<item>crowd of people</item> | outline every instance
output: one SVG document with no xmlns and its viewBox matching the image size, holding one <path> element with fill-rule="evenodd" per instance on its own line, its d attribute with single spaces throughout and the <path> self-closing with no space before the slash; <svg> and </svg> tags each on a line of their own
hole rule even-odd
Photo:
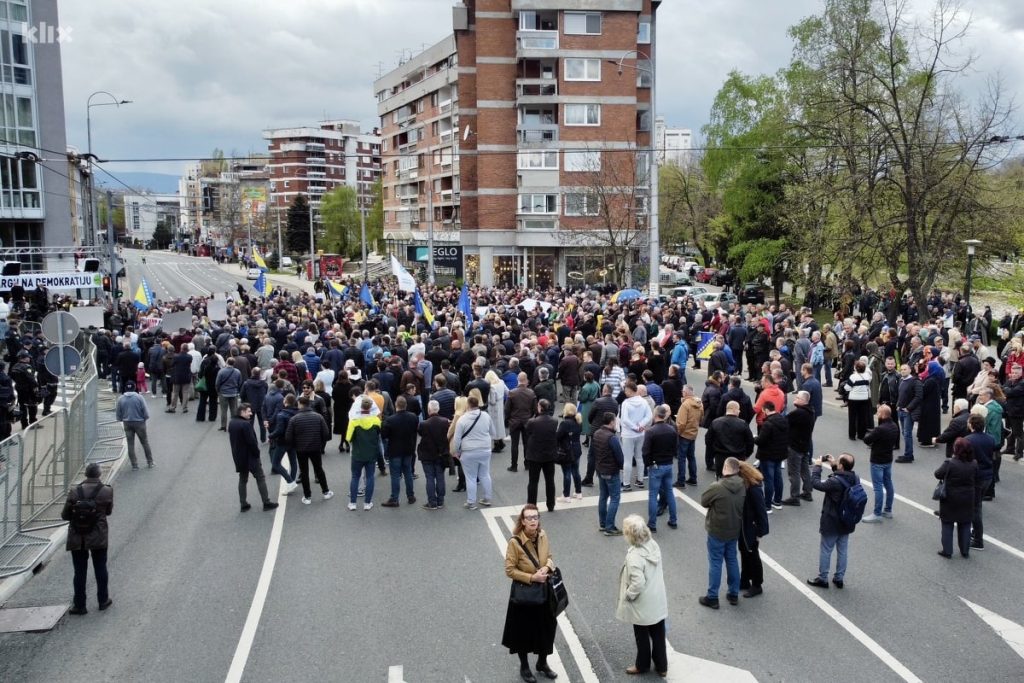
<svg viewBox="0 0 1024 683">
<path fill-rule="evenodd" d="M 275 509 L 262 466 L 266 458 L 288 494 L 302 486 L 301 503 L 312 504 L 314 484 L 325 501 L 334 496 L 323 461 L 332 442 L 349 460 L 348 510 L 374 509 L 375 473 L 391 476 L 384 508 L 418 503 L 417 479 L 423 478 L 421 507 L 432 513 L 449 507 L 449 478 L 466 509 L 491 506 L 495 493 L 491 469 L 495 454 L 507 453 L 509 472 L 525 467 L 526 510 L 537 509 L 543 477 L 543 508 L 573 505 L 587 488 L 597 488 L 598 531 L 609 537 L 623 534 L 616 520 L 623 491 L 647 489 L 649 507 L 642 531 L 634 529 L 628 543 L 642 548 L 657 531 L 662 514 L 670 530 L 679 526 L 673 489 L 699 485 L 698 442 L 703 443 L 705 475 L 714 480 L 701 493 L 707 513 L 709 588 L 700 603 L 716 609 L 723 563 L 728 575 L 728 602 L 763 592 L 758 543 L 768 531 L 768 516 L 784 507 L 806 504 L 822 493 L 820 567 L 810 585 L 828 589 L 831 555 L 838 554 L 832 585 L 844 587 L 848 537 L 861 517 L 849 502 L 860 483 L 853 454 L 815 455 L 814 428 L 829 388 L 847 409 L 850 442 L 863 441 L 868 451 L 875 502 L 862 521 L 876 524 L 893 516 L 893 463 L 914 463 L 918 448 L 947 447 L 950 458 L 936 473 L 946 492 L 939 509 L 942 554 L 948 558 L 954 525 L 963 555 L 983 546 L 982 502 L 994 498 L 1002 452 L 1022 458 L 1024 412 L 1024 314 L 1007 318 L 1005 342 L 995 354 L 958 314 L 959 302 L 940 295 L 921 308 L 910 298 L 842 311 L 820 327 L 811 311 L 780 304 L 704 308 L 692 298 L 621 301 L 600 291 L 470 289 L 470 316 L 456 288 L 421 288 L 427 312 L 418 314 L 413 299 L 382 280 L 361 300 L 274 290 L 267 298 L 241 292 L 228 303 L 226 320 L 209 320 L 204 297 L 157 306 L 150 317 L 189 310 L 193 325 L 175 330 L 136 328 L 128 310 L 121 329 L 96 332 L 100 368 L 120 390 L 147 381 L 150 397 L 164 395 L 165 411 L 215 423 L 228 434 L 239 480 L 240 510 L 248 510 L 247 481 L 255 478 L 265 510 Z M 643 638 L 655 638 L 633 668 L 664 670 L 657 625 L 644 624 Z M 707 378 L 701 391 L 687 380 L 687 373 L 706 364 Z M 954 415 L 944 428 L 941 417 L 951 406 Z"/>
</svg>

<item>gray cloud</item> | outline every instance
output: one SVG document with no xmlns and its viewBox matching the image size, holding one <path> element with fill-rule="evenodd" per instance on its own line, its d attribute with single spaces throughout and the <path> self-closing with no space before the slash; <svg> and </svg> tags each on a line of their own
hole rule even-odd
<svg viewBox="0 0 1024 683">
<path fill-rule="evenodd" d="M 451 0 L 216 0 L 137 1 L 93 0 L 61 3 L 61 23 L 73 28 L 73 41 L 62 46 L 69 144 L 85 147 L 85 102 L 90 92 L 103 89 L 135 101 L 118 111 L 105 107 L 93 110 L 94 151 L 108 158 L 188 157 L 207 154 L 214 146 L 241 152 L 266 149 L 260 133 L 267 127 L 306 124 L 328 117 L 358 119 L 368 129 L 377 123 L 372 83 L 382 63 L 385 72 L 396 66 L 399 52 L 432 44 L 451 31 Z M 659 16 L 659 112 L 673 125 L 701 129 L 715 94 L 730 69 L 751 73 L 773 73 L 787 63 L 792 48 L 785 29 L 821 9 L 821 0 L 790 0 L 768 3 L 757 0 L 716 0 L 712 2 L 664 1 Z M 974 71 L 965 81 L 968 91 L 979 91 L 987 74 L 1000 73 L 1008 90 L 1019 92 L 1024 82 L 1024 40 L 1010 31 L 1024 27 L 1024 6 L 1016 0 L 978 0 L 970 4 L 975 18 L 969 43 L 980 54 Z M 128 164 L 124 169 L 177 172 L 183 164 Z"/>
</svg>

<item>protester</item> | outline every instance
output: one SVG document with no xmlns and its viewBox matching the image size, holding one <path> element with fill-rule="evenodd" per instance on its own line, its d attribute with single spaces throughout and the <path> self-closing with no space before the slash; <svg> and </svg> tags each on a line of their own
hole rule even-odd
<svg viewBox="0 0 1024 683">
<path fill-rule="evenodd" d="M 968 558 L 971 547 L 971 526 L 974 515 L 978 468 L 972 446 L 965 438 L 957 438 L 953 444 L 952 457 L 946 459 L 935 471 L 935 477 L 944 483 L 944 494 L 939 503 L 939 516 L 941 524 L 941 548 L 937 554 L 948 559 L 952 557 L 953 529 L 956 524 L 958 550 L 964 558 Z"/>
<path fill-rule="evenodd" d="M 87 615 L 87 595 L 86 591 L 89 559 L 91 555 L 97 587 L 97 599 L 99 610 L 104 611 L 112 605 L 112 600 L 109 596 L 107 558 L 109 539 L 108 518 L 113 512 L 113 488 L 100 482 L 101 468 L 98 463 L 90 463 L 85 470 L 85 481 L 69 489 L 61 515 L 62 519 L 69 522 L 65 549 L 71 553 L 74 570 L 73 586 L 74 590 L 73 604 L 68 613 L 74 615 Z"/>
<path fill-rule="evenodd" d="M 139 470 L 135 449 L 135 442 L 137 437 L 143 447 L 148 467 L 152 469 L 155 465 L 147 433 L 147 422 L 150 418 L 149 409 L 143 396 L 135 390 L 135 384 L 131 381 L 124 381 L 124 393 L 118 398 L 115 409 L 115 418 L 122 423 L 127 443 L 127 451 L 132 470 Z"/>
<path fill-rule="evenodd" d="M 762 486 L 763 476 L 761 472 L 750 464 L 740 461 L 738 474 L 746 489 L 743 508 L 741 533 L 738 547 L 741 563 L 739 588 L 744 590 L 743 596 L 747 598 L 755 597 L 763 593 L 764 572 L 759 552 L 760 539 L 769 534 L 769 522 L 765 497 Z"/>
<path fill-rule="evenodd" d="M 247 502 L 247 486 L 250 473 L 255 480 L 265 511 L 276 509 L 279 505 L 270 499 L 260 458 L 260 447 L 251 423 L 252 408 L 247 404 L 240 404 L 229 425 L 228 434 L 232 455 L 238 475 L 238 489 L 241 511 L 245 512 L 251 509 L 251 505 Z"/>
<path fill-rule="evenodd" d="M 628 545 L 623 567 L 620 571 L 616 617 L 620 620 L 632 624 L 637 648 L 636 662 L 625 670 L 627 674 L 634 675 L 648 673 L 652 664 L 659 676 L 666 677 L 668 669 L 665 634 L 668 612 L 661 551 L 640 515 L 630 515 L 623 520 L 623 534 Z"/>
<path fill-rule="evenodd" d="M 843 452 L 837 460 L 830 453 L 814 461 L 811 474 L 813 488 L 825 493 L 819 526 L 820 547 L 818 575 L 812 579 L 808 579 L 806 583 L 819 588 L 829 588 L 828 576 L 833 549 L 837 551 L 837 561 L 831 582 L 839 589 L 843 589 L 848 560 L 848 549 L 849 537 L 855 527 L 846 523 L 841 519 L 840 511 L 846 491 L 859 483 L 859 478 L 854 471 L 855 460 L 852 455 Z M 834 469 L 826 480 L 822 481 L 822 471 L 824 464 Z"/>
<path fill-rule="evenodd" d="M 709 576 L 707 593 L 698 598 L 699 605 L 719 610 L 719 593 L 723 560 L 727 571 L 727 601 L 732 605 L 737 605 L 741 579 L 737 551 L 738 539 L 742 531 L 745 494 L 744 481 L 738 476 L 740 460 L 730 456 L 722 463 L 722 478 L 710 485 L 701 495 L 701 505 L 708 509 L 705 519 Z"/>
</svg>

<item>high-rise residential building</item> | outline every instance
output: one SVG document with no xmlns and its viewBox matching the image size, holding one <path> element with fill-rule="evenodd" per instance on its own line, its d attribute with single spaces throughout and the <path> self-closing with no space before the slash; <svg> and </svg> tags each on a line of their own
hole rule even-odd
<svg viewBox="0 0 1024 683">
<path fill-rule="evenodd" d="M 687 166 L 691 160 L 692 150 L 692 133 L 691 129 L 668 127 L 663 117 L 658 116 L 655 122 L 655 150 L 660 165 L 669 164 L 681 167 Z"/>
<path fill-rule="evenodd" d="M 0 3 L 0 92 L 4 101 L 0 113 L 0 247 L 17 249 L 17 253 L 4 256 L 4 260 L 18 258 L 28 270 L 54 270 L 69 269 L 66 250 L 73 242 L 71 215 L 68 209 L 67 177 L 62 163 L 39 163 L 63 154 L 66 144 L 60 42 L 61 35 L 57 0 L 5 0 Z"/>
<path fill-rule="evenodd" d="M 661 0 L 464 0 L 453 8 L 454 35 L 377 80 L 375 89 L 383 122 L 385 172 L 385 232 L 422 246 L 423 230 L 433 224 L 435 244 L 457 241 L 463 252 L 465 280 L 486 285 L 543 287 L 549 285 L 641 281 L 637 266 L 647 262 L 653 121 L 651 106 L 655 51 L 655 15 Z M 439 108 L 449 101 L 451 111 Z"/>
<path fill-rule="evenodd" d="M 347 185 L 355 190 L 360 208 L 367 211 L 372 207 L 374 186 L 380 177 L 381 167 L 379 132 L 361 133 L 359 122 L 347 120 L 322 121 L 316 126 L 264 130 L 263 137 L 268 141 L 270 182 L 270 208 L 275 211 L 286 211 L 297 195 L 307 196 L 316 214 L 323 195 L 336 187 Z"/>
</svg>

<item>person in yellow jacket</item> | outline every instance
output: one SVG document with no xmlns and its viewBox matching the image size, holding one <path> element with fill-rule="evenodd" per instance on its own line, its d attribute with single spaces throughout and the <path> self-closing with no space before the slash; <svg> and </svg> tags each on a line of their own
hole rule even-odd
<svg viewBox="0 0 1024 683">
<path fill-rule="evenodd" d="M 365 495 L 363 509 L 368 511 L 373 508 L 374 477 L 373 468 L 380 454 L 380 439 L 381 421 L 378 415 L 371 415 L 373 400 L 368 396 L 363 396 L 360 400 L 358 416 L 350 418 L 346 435 L 346 441 L 351 444 L 351 474 L 349 510 L 356 510 L 356 500 L 358 495 L 360 480 L 365 471 Z"/>
</svg>

